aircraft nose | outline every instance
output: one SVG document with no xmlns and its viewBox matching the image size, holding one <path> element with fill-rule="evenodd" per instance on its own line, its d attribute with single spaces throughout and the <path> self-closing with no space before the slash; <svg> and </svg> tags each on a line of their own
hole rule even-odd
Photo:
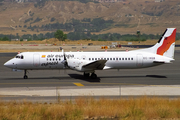
<svg viewBox="0 0 180 120">
<path fill-rule="evenodd" d="M 13 63 L 9 61 L 8 60 L 5 64 L 4 62 L 4 66 L 11 68 L 13 64 Z"/>
<path fill-rule="evenodd" d="M 10 65 L 9 62 L 5 62 L 7 63 L 4 63 L 4 66 L 8 67 Z"/>
</svg>

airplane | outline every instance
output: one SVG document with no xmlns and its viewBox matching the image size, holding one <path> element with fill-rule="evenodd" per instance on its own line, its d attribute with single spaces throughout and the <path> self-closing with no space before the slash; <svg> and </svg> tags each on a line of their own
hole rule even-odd
<svg viewBox="0 0 180 120">
<path fill-rule="evenodd" d="M 95 79 L 98 77 L 95 73 L 96 70 L 120 69 L 129 69 L 144 68 L 151 67 L 164 64 L 167 63 L 171 63 L 175 60 L 174 57 L 175 42 L 176 36 L 176 28 L 167 28 L 160 39 L 159 40 L 155 45 L 149 48 L 140 49 L 136 50 L 129 51 L 107 52 L 64 52 L 62 49 L 62 52 L 23 52 L 18 54 L 13 58 L 5 63 L 4 66 L 11 68 L 15 70 L 24 70 L 24 79 L 28 79 L 27 72 L 27 70 L 35 70 L 62 69 L 70 69 L 85 73 L 84 74 L 84 77 L 89 78 L 87 77 L 92 77 L 90 78 Z"/>
</svg>

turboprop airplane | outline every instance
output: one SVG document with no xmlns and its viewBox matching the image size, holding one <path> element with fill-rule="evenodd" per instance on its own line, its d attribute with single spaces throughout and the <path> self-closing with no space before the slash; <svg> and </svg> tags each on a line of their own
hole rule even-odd
<svg viewBox="0 0 180 120">
<path fill-rule="evenodd" d="M 94 79 L 98 77 L 95 73 L 96 70 L 118 69 L 128 69 L 143 68 L 155 66 L 167 63 L 171 63 L 174 59 L 175 40 L 176 38 L 176 28 L 167 28 L 163 35 L 155 45 L 149 48 L 142 49 L 129 51 L 113 52 L 64 52 L 62 49 L 62 52 L 23 52 L 18 54 L 13 58 L 5 63 L 4 65 L 7 67 L 17 70 L 24 70 L 24 79 L 28 78 L 27 74 L 27 70 L 38 70 L 59 69 L 70 69 L 75 70 L 81 72 L 83 72 L 85 77 L 89 77 L 90 76 Z"/>
</svg>

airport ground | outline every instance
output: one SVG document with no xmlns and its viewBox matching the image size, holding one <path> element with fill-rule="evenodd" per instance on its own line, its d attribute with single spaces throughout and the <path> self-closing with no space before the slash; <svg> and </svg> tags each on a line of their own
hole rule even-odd
<svg viewBox="0 0 180 120">
<path fill-rule="evenodd" d="M 11 58 L 17 54 L 15 53 L 0 53 L 0 100 L 20 100 L 25 99 L 35 101 L 44 101 L 48 102 L 52 101 L 56 101 L 58 96 L 62 99 L 72 99 L 76 98 L 80 96 L 89 97 L 93 97 L 97 98 L 102 97 L 114 98 L 125 97 L 136 97 L 144 95 L 151 96 L 158 96 L 172 98 L 180 98 L 180 63 L 179 65 L 180 59 L 180 51 L 176 49 L 175 54 L 175 61 L 171 64 L 167 64 L 150 68 L 138 69 L 123 69 L 117 70 L 97 71 L 98 79 L 94 80 L 90 79 L 85 79 L 82 73 L 70 70 L 43 70 L 29 71 L 28 73 L 29 79 L 23 79 L 24 72 L 14 72 L 10 69 L 3 66 L 4 63 Z"/>
</svg>

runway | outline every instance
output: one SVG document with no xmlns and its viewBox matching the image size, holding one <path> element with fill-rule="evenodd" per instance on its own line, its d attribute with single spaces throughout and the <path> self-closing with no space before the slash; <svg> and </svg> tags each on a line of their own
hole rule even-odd
<svg viewBox="0 0 180 120">
<path fill-rule="evenodd" d="M 64 88 L 62 89 L 69 88 L 81 87 L 88 88 L 96 88 L 107 87 L 107 86 L 111 88 L 119 86 L 125 87 L 136 86 L 154 86 L 159 85 L 157 86 L 166 85 L 180 85 L 180 51 L 176 49 L 175 54 L 175 61 L 171 64 L 165 64 L 163 65 L 150 68 L 138 69 L 120 69 L 119 71 L 115 70 L 97 71 L 96 72 L 98 79 L 94 80 L 90 79 L 91 78 L 86 79 L 83 77 L 83 73 L 75 72 L 77 71 L 67 70 L 41 70 L 28 71 L 28 75 L 29 79 L 23 79 L 23 76 L 24 72 L 14 72 L 10 69 L 3 66 L 4 63 L 11 58 L 17 54 L 15 53 L 0 53 L 0 87 L 1 89 L 12 88 L 27 88 L 31 87 L 42 88 L 47 88 L 51 87 L 55 88 Z"/>
</svg>

